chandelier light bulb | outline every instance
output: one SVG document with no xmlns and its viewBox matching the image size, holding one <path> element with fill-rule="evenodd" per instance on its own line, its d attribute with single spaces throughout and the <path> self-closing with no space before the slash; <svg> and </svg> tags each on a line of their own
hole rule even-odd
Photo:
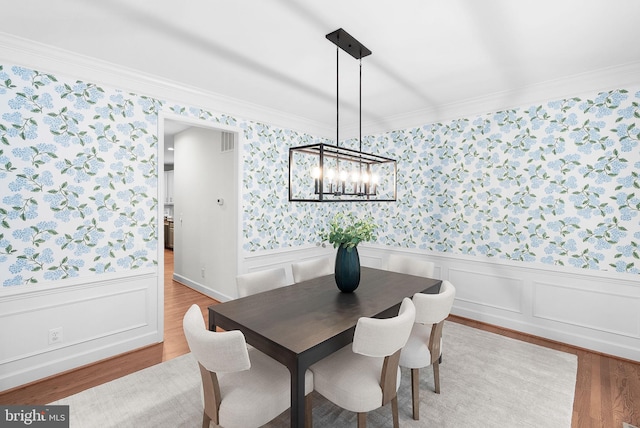
<svg viewBox="0 0 640 428">
<path fill-rule="evenodd" d="M 327 179 L 330 181 L 332 181 L 333 180 L 335 176 L 335 171 L 331 168 L 327 170 L 326 175 Z"/>
</svg>

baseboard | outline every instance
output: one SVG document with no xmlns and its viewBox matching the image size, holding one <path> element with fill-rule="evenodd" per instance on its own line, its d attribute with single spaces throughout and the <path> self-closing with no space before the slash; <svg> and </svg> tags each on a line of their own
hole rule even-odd
<svg viewBox="0 0 640 428">
<path fill-rule="evenodd" d="M 173 280 L 194 290 L 198 292 L 221 302 L 232 300 L 233 297 L 228 296 L 221 293 L 215 290 L 209 288 L 199 283 L 181 275 L 174 273 L 173 276 Z"/>
</svg>

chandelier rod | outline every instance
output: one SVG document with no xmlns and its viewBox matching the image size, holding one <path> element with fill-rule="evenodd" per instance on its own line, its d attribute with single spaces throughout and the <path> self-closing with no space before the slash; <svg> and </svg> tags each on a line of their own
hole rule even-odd
<svg viewBox="0 0 640 428">
<path fill-rule="evenodd" d="M 359 67 L 359 151 L 362 151 L 362 60 L 360 57 L 359 62 L 360 62 Z"/>
<path fill-rule="evenodd" d="M 339 146 L 339 47 L 340 46 L 336 45 L 336 146 Z"/>
</svg>

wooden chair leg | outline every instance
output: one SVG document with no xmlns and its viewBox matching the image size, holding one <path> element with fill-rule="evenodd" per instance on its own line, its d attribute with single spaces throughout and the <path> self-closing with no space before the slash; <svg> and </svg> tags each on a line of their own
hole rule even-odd
<svg viewBox="0 0 640 428">
<path fill-rule="evenodd" d="M 399 421 L 398 404 L 398 400 L 396 395 L 391 401 L 392 411 L 393 423 L 393 427 L 395 428 L 399 428 Z"/>
<path fill-rule="evenodd" d="M 211 419 L 204 411 L 203 413 L 203 417 L 202 428 L 210 428 L 210 425 Z"/>
<path fill-rule="evenodd" d="M 359 412 L 357 415 L 357 424 L 358 428 L 366 428 L 366 419 L 367 413 L 365 412 Z"/>
<path fill-rule="evenodd" d="M 415 420 L 419 420 L 419 404 L 420 400 L 419 393 L 419 369 L 411 369 L 412 394 L 412 398 L 413 418 Z"/>
<path fill-rule="evenodd" d="M 313 423 L 312 416 L 312 401 L 311 394 L 307 394 L 305 398 L 305 428 L 312 428 Z"/>
<path fill-rule="evenodd" d="M 437 361 L 433 363 L 434 382 L 435 384 L 435 391 L 438 395 L 440 392 L 440 388 L 439 369 L 439 364 Z"/>
</svg>

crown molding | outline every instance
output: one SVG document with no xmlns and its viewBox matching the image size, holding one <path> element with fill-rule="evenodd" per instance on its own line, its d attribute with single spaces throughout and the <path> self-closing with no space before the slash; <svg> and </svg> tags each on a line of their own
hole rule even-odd
<svg viewBox="0 0 640 428">
<path fill-rule="evenodd" d="M 335 127 L 266 107 L 187 85 L 93 58 L 0 32 L 0 60 L 14 64 L 109 86 L 119 89 L 172 102 L 219 112 L 242 119 L 265 123 L 330 139 L 335 137 Z M 375 121 L 362 121 L 367 135 L 373 135 L 471 116 L 534 104 L 601 91 L 640 85 L 640 61 L 600 69 L 519 88 L 431 108 L 421 109 L 405 114 L 391 116 Z M 341 136 L 345 139 L 356 137 L 359 133 L 358 124 L 341 128 Z"/>
<path fill-rule="evenodd" d="M 388 117 L 377 121 L 363 122 L 363 127 L 369 135 L 423 126 L 427 124 L 475 116 L 498 111 L 520 107 L 543 104 L 550 101 L 579 96 L 591 95 L 595 92 L 617 89 L 625 89 L 640 86 L 640 61 L 637 61 L 547 81 L 517 89 L 489 94 L 490 95 L 464 100 L 460 102 L 442 105 L 437 107 L 418 110 L 406 114 Z M 356 136 L 358 131 L 356 127 L 346 128 L 340 132 L 346 135 Z"/>
<path fill-rule="evenodd" d="M 109 86 L 118 89 L 167 101 L 219 112 L 236 118 L 269 124 L 310 134 L 330 138 L 336 132 L 333 128 L 321 123 L 266 107 L 187 85 L 128 68 L 105 61 L 0 32 L 0 60 L 9 63 L 76 79 Z"/>
</svg>

